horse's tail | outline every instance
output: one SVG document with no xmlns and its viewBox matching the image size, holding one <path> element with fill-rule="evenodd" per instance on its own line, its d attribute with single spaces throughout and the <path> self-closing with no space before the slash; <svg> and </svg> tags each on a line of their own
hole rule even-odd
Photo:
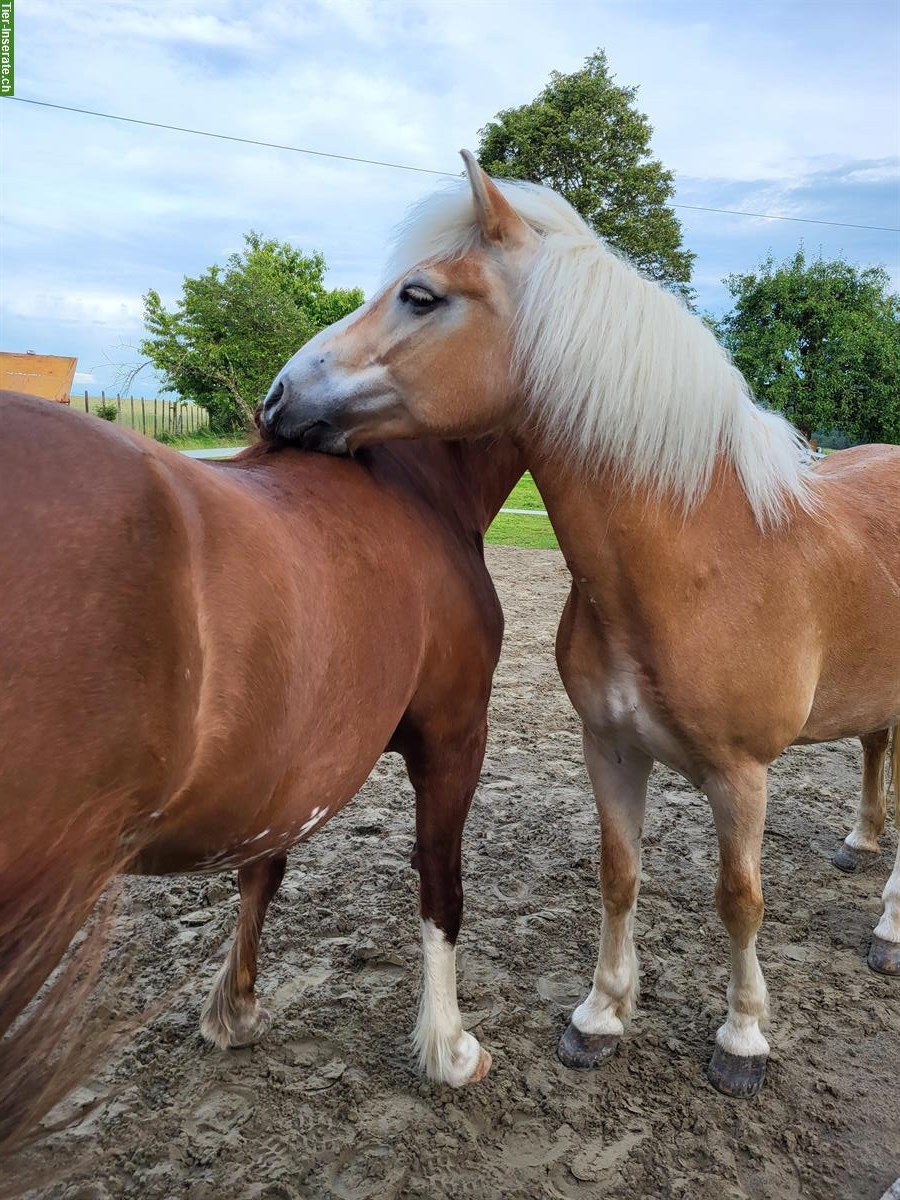
<svg viewBox="0 0 900 1200">
<path fill-rule="evenodd" d="M 890 778 L 889 788 L 893 788 L 894 796 L 894 816 L 896 828 L 900 831 L 900 725 L 896 725 L 891 729 L 890 736 L 889 774 Z"/>
<path fill-rule="evenodd" d="M 134 850 L 125 855 L 121 847 L 122 817 L 109 815 L 125 806 L 96 804 L 92 813 L 82 811 L 55 837 L 44 830 L 28 838 L 0 870 L 0 1154 L 11 1151 L 87 1069 L 104 1043 L 99 1020 L 92 1020 L 88 997 L 100 966 L 116 900 L 107 894 L 85 932 L 72 939 L 112 878 L 126 865 Z M 49 979 L 71 943 L 70 953 L 54 978 Z"/>
</svg>

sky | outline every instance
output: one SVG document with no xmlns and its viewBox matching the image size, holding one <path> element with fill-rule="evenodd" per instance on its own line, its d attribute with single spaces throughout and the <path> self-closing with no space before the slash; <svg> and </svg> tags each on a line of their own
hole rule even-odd
<svg viewBox="0 0 900 1200">
<path fill-rule="evenodd" d="M 746 3 L 694 0 L 342 0 L 288 3 L 283 0 L 95 0 L 88 6 L 45 0 L 19 0 L 16 13 L 16 96 L 248 138 L 459 174 L 459 147 L 477 148 L 478 131 L 500 110 L 532 101 L 554 71 L 577 71 L 586 56 L 601 47 L 619 84 L 639 87 L 638 102 L 653 127 L 652 151 L 676 176 L 675 203 L 872 226 L 900 228 L 900 3 L 896 0 L 783 0 Z M 391 232 L 409 205 L 440 182 L 433 176 L 152 129 L 0 99 L 0 349 L 78 355 L 77 389 L 114 392 L 141 359 L 142 295 L 153 287 L 173 306 L 185 275 L 196 275 L 240 248 L 247 229 L 325 253 L 329 285 L 377 289 Z M 900 233 L 766 220 L 678 208 L 686 246 L 697 254 L 693 280 L 700 308 L 718 315 L 730 306 L 724 276 L 754 269 L 769 252 L 783 260 L 802 244 L 808 252 L 886 268 L 900 290 Z M 134 395 L 156 395 L 159 380 L 146 368 L 134 380 Z"/>
</svg>

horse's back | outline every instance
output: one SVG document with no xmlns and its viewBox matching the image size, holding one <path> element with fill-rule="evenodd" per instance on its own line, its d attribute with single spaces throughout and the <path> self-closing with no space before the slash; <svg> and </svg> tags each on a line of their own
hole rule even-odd
<svg viewBox="0 0 900 1200">
<path fill-rule="evenodd" d="M 832 543 L 846 555 L 864 558 L 876 554 L 882 570 L 887 568 L 900 589 L 900 446 L 872 444 L 855 447 L 834 453 L 818 464 L 813 474 L 816 498 L 820 505 L 820 512 L 814 515 L 823 544 L 827 549 Z"/>
</svg>

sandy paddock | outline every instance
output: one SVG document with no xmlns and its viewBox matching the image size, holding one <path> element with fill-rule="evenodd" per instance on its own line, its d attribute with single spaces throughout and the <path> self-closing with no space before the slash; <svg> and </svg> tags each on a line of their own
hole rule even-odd
<svg viewBox="0 0 900 1200">
<path fill-rule="evenodd" d="M 496 680 L 489 754 L 465 839 L 466 906 L 459 969 L 463 1015 L 495 1057 L 486 1082 L 459 1092 L 426 1084 L 413 1073 L 408 1036 L 414 1022 L 420 962 L 415 876 L 408 863 L 413 836 L 413 801 L 398 759 L 384 759 L 359 798 L 294 855 L 265 929 L 259 992 L 277 1017 L 263 1045 L 225 1054 L 203 1044 L 197 1032 L 199 1007 L 234 927 L 236 896 L 233 877 L 129 880 L 117 937 L 133 953 L 118 1008 L 132 1012 L 183 979 L 170 1005 L 53 1115 L 73 1122 L 46 1137 L 29 1155 L 29 1167 L 65 1170 L 66 1180 L 31 1195 L 97 1200 L 104 1197 L 277 1198 L 612 1198 L 877 1200 L 900 1173 L 900 983 L 873 975 L 865 966 L 866 947 L 896 844 L 892 831 L 877 864 L 861 877 L 841 877 L 828 858 L 851 824 L 862 763 L 857 742 L 791 750 L 774 768 L 763 864 L 768 911 L 758 947 L 773 999 L 772 1054 L 765 1092 L 751 1102 L 725 1100 L 705 1082 L 704 1069 L 724 1007 L 729 947 L 713 908 L 715 844 L 707 802 L 675 774 L 658 767 L 652 777 L 637 927 L 643 990 L 638 1014 L 617 1057 L 594 1074 L 566 1071 L 554 1057 L 556 1038 L 590 981 L 599 927 L 595 815 L 581 758 L 579 728 L 555 673 L 551 644 L 568 583 L 558 552 L 490 548 L 488 554 L 507 615 L 506 647 Z"/>
</svg>

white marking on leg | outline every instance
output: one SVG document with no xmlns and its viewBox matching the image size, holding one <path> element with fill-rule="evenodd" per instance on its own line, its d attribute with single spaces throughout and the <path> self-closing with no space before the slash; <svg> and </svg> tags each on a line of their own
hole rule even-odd
<svg viewBox="0 0 900 1200">
<path fill-rule="evenodd" d="M 890 942 L 900 943 L 900 847 L 899 845 L 894 867 L 882 894 L 883 910 L 880 920 L 874 931 L 876 936 Z M 894 801 L 900 806 L 900 795 Z"/>
<path fill-rule="evenodd" d="M 482 1052 L 477 1038 L 463 1030 L 456 989 L 456 949 L 431 919 L 421 921 L 424 957 L 423 988 L 417 1022 L 413 1036 L 420 1067 L 431 1079 L 459 1087 L 470 1081 L 481 1061 Z"/>
<path fill-rule="evenodd" d="M 716 1041 L 723 1051 L 744 1057 L 769 1054 L 769 1044 L 760 1029 L 760 1022 L 765 1023 L 768 1013 L 768 999 L 766 985 L 756 954 L 756 940 L 755 935 L 746 948 L 736 947 L 732 942 L 731 957 L 732 972 L 727 991 L 728 1014 L 725 1022 L 717 1032 Z"/>
<path fill-rule="evenodd" d="M 573 1012 L 572 1023 L 583 1034 L 622 1036 L 625 1024 L 636 1006 L 639 990 L 639 971 L 633 936 L 635 906 L 618 918 L 604 911 L 602 919 L 599 953 L 590 994 Z"/>
<path fill-rule="evenodd" d="M 879 848 L 878 838 L 861 827 L 862 819 L 858 816 L 857 823 L 845 838 L 845 844 L 852 849 L 871 851 L 877 852 Z"/>
</svg>

